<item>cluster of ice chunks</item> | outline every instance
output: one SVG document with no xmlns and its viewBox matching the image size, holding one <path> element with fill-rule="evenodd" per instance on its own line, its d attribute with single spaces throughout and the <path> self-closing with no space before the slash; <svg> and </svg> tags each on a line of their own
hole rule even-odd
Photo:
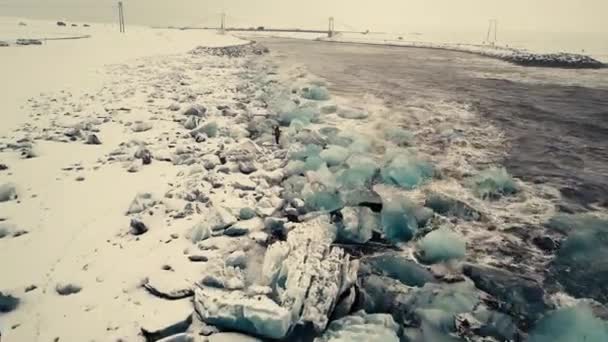
<svg viewBox="0 0 608 342">
<path fill-rule="evenodd" d="M 514 180 L 504 167 L 499 168 L 495 167 L 492 167 L 480 172 L 470 180 L 470 185 L 477 196 L 483 199 L 496 199 L 506 195 L 511 195 L 517 193 L 519 189 Z"/>
<path fill-rule="evenodd" d="M 324 150 L 320 152 L 320 156 L 323 160 L 329 166 L 337 166 L 342 164 L 349 156 L 350 152 L 347 148 L 337 145 L 332 145 L 328 146 Z"/>
<path fill-rule="evenodd" d="M 302 96 L 306 99 L 318 101 L 322 101 L 329 100 L 330 96 L 329 92 L 325 87 L 316 85 L 313 85 L 309 87 L 302 90 Z"/>
<path fill-rule="evenodd" d="M 562 243 L 550 267 L 551 272 L 570 294 L 576 297 L 586 297 L 595 299 L 604 304 L 608 304 L 608 293 L 606 285 L 608 281 L 608 266 L 600 260 L 608 260 L 608 220 L 601 219 L 587 214 L 570 215 L 560 214 L 551 219 L 547 224 L 551 228 L 567 235 L 566 239 Z"/>
<path fill-rule="evenodd" d="M 388 160 L 386 164 L 381 171 L 381 176 L 382 180 L 385 184 L 397 186 L 406 189 L 414 189 L 433 176 L 434 172 L 433 167 L 427 162 L 419 158 L 413 153 L 407 150 L 399 150 L 387 154 Z"/>
<path fill-rule="evenodd" d="M 581 304 L 578 306 L 560 309 L 550 313 L 538 322 L 529 335 L 528 342 L 601 342 L 608 341 L 608 323 L 594 316 L 592 310 L 586 305 Z"/>
<path fill-rule="evenodd" d="M 303 126 L 318 121 L 319 117 L 319 111 L 316 107 L 308 106 L 300 106 L 287 111 L 281 111 L 278 118 L 279 122 L 282 126 L 290 126 L 295 120 L 299 124 Z"/>
<path fill-rule="evenodd" d="M 394 342 L 399 342 L 399 326 L 394 320 L 392 316 L 387 314 L 368 314 L 363 311 L 359 311 L 351 315 L 344 317 L 338 320 L 331 322 L 323 335 L 315 339 L 314 342 L 367 342 L 371 341 Z"/>
<path fill-rule="evenodd" d="M 430 264 L 455 259 L 464 258 L 466 251 L 466 243 L 462 236 L 445 227 L 443 227 L 429 233 L 417 243 L 419 250 L 417 256 L 422 262 Z"/>
</svg>

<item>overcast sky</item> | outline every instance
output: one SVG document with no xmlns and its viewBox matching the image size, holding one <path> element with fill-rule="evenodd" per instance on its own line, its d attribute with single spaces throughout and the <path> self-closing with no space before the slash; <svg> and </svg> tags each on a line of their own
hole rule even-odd
<svg viewBox="0 0 608 342">
<path fill-rule="evenodd" d="M 228 25 L 243 26 L 262 25 L 280 27 L 292 26 L 315 28 L 325 27 L 328 16 L 335 16 L 337 29 L 348 29 L 402 32 L 433 30 L 484 30 L 490 18 L 497 18 L 501 29 L 515 29 L 554 32 L 599 32 L 608 33 L 608 0 L 222 0 L 124 0 L 127 20 L 131 24 L 168 25 L 218 24 L 220 12 L 227 11 Z M 0 0 L 0 15 L 72 20 L 77 21 L 114 21 L 117 0 Z"/>
</svg>

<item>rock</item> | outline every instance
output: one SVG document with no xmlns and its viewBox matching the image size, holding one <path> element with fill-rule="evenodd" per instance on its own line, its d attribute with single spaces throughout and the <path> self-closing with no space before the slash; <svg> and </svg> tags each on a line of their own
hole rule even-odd
<svg viewBox="0 0 608 342">
<path fill-rule="evenodd" d="M 549 252 L 553 251 L 557 249 L 558 249 L 559 245 L 558 243 L 548 236 L 537 236 L 532 239 L 533 244 L 539 248 L 544 251 Z"/>
<path fill-rule="evenodd" d="M 5 164 L 1 164 L 0 162 L 0 171 L 8 170 L 10 168 Z"/>
<path fill-rule="evenodd" d="M 210 170 L 221 164 L 218 156 L 214 154 L 207 154 L 202 157 L 201 160 L 203 166 L 206 170 Z"/>
<path fill-rule="evenodd" d="M 30 292 L 36 290 L 38 287 L 35 285 L 34 284 L 27 286 L 25 289 L 26 294 L 28 292 Z"/>
<path fill-rule="evenodd" d="M 264 227 L 264 223 L 262 219 L 258 217 L 251 218 L 253 219 L 239 221 L 235 223 L 224 231 L 224 234 L 228 236 L 241 236 L 247 234 L 251 232 L 261 231 Z"/>
<path fill-rule="evenodd" d="M 257 167 L 255 165 L 253 161 L 242 161 L 244 162 L 239 162 L 238 166 L 241 173 L 242 172 L 244 174 L 250 174 L 256 171 L 257 171 Z"/>
<path fill-rule="evenodd" d="M 282 339 L 286 337 L 291 327 L 292 323 L 290 312 L 277 304 L 268 297 L 260 295 L 248 296 L 243 291 L 227 291 L 207 287 L 195 289 L 194 305 L 196 311 L 204 322 L 229 330 L 233 330 L 272 339 Z"/>
<path fill-rule="evenodd" d="M 241 208 L 239 212 L 239 219 L 242 220 L 246 220 L 254 218 L 256 215 L 255 211 L 252 209 L 248 207 L 243 207 L 245 208 Z"/>
<path fill-rule="evenodd" d="M 179 104 L 180 103 L 171 103 L 173 104 L 169 105 L 168 109 L 171 111 L 179 111 L 181 108 Z"/>
<path fill-rule="evenodd" d="M 102 143 L 98 137 L 94 134 L 89 134 L 86 139 L 85 144 L 94 145 L 98 145 L 102 144 Z"/>
<path fill-rule="evenodd" d="M 255 182 L 248 178 L 240 178 L 236 180 L 232 184 L 235 189 L 238 189 L 246 191 L 251 191 L 256 189 L 257 185 Z"/>
<path fill-rule="evenodd" d="M 140 146 L 135 153 L 134 156 L 137 159 L 141 159 L 143 165 L 148 165 L 151 163 L 152 159 L 152 155 L 150 151 L 144 146 Z"/>
<path fill-rule="evenodd" d="M 468 264 L 463 267 L 463 273 L 472 280 L 477 288 L 490 294 L 501 301 L 501 310 L 508 314 L 521 320 L 525 326 L 531 326 L 547 310 L 551 308 L 544 298 L 545 292 L 541 285 L 533 280 L 525 278 L 504 270 L 478 265 Z"/>
<path fill-rule="evenodd" d="M 70 283 L 58 283 L 55 288 L 56 292 L 60 295 L 65 296 L 74 294 L 79 293 L 82 289 L 82 287 L 78 285 Z"/>
<path fill-rule="evenodd" d="M 204 255 L 189 255 L 188 258 L 190 261 L 195 262 L 206 262 L 208 261 L 208 257 Z"/>
<path fill-rule="evenodd" d="M 5 202 L 17 199 L 18 195 L 17 196 L 16 186 L 12 183 L 5 183 L 1 185 L 0 186 L 0 202 Z"/>
<path fill-rule="evenodd" d="M 126 215 L 128 215 L 140 213 L 147 209 L 152 207 L 157 204 L 157 200 L 153 196 L 151 193 L 138 193 L 135 197 L 131 203 L 128 210 L 127 209 Z"/>
<path fill-rule="evenodd" d="M 183 115 L 190 116 L 204 117 L 207 111 L 207 110 L 204 106 L 200 105 L 193 105 L 184 111 Z"/>
<path fill-rule="evenodd" d="M 152 128 L 152 124 L 149 122 L 135 121 L 131 126 L 131 130 L 134 132 L 142 132 L 150 130 Z"/>
<path fill-rule="evenodd" d="M 194 292 L 191 284 L 173 273 L 162 273 L 149 278 L 144 282 L 143 287 L 151 294 L 160 298 L 171 300 L 177 300 L 193 296 Z"/>
<path fill-rule="evenodd" d="M 0 294 L 0 313 L 7 313 L 13 311 L 18 307 L 20 302 L 19 298 L 17 298 L 9 294 L 4 295 L 1 291 Z M 1 333 L 0 331 L 0 335 L 1 337 Z"/>
<path fill-rule="evenodd" d="M 130 222 L 131 231 L 130 229 L 131 234 L 136 235 L 141 235 L 147 232 L 148 228 L 144 223 L 137 219 L 133 218 L 132 218 Z"/>
<path fill-rule="evenodd" d="M 245 268 L 247 263 L 247 257 L 244 251 L 236 251 L 227 256 L 225 262 L 227 266 L 237 267 L 241 268 Z"/>
</svg>

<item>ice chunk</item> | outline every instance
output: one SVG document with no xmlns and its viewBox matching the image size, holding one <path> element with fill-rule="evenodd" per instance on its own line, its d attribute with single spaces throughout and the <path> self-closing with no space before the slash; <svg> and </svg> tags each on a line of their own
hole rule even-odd
<svg viewBox="0 0 608 342">
<path fill-rule="evenodd" d="M 420 250 L 418 255 L 421 260 L 426 263 L 433 263 L 455 259 L 462 258 L 465 256 L 466 246 L 465 240 L 458 234 L 447 228 L 439 228 L 426 235 L 423 239 L 419 241 L 418 246 Z"/>
<path fill-rule="evenodd" d="M 298 148 L 294 150 L 289 152 L 289 158 L 293 160 L 300 160 L 304 161 L 305 160 L 309 157 L 318 156 L 322 150 L 323 149 L 319 146 L 314 144 L 309 144 L 307 145 L 298 147 Z"/>
<path fill-rule="evenodd" d="M 208 224 L 204 222 L 200 222 L 193 226 L 186 236 L 187 238 L 191 240 L 192 243 L 197 243 L 204 240 L 208 239 L 212 235 Z"/>
<path fill-rule="evenodd" d="M 138 193 L 131 203 L 126 213 L 127 215 L 139 213 L 149 208 L 154 206 L 157 202 L 151 193 Z"/>
<path fill-rule="evenodd" d="M 409 146 L 413 144 L 414 136 L 410 131 L 403 129 L 399 127 L 389 127 L 384 130 L 384 134 L 385 138 L 393 143 L 398 146 Z"/>
<path fill-rule="evenodd" d="M 338 191 L 322 190 L 313 193 L 305 197 L 306 207 L 311 211 L 326 211 L 331 212 L 340 209 L 344 205 Z"/>
<path fill-rule="evenodd" d="M 242 220 L 247 220 L 251 219 L 256 216 L 256 215 L 255 211 L 251 208 L 247 207 L 244 207 L 240 209 L 239 214 L 239 219 Z"/>
<path fill-rule="evenodd" d="M 379 220 L 369 208 L 365 207 L 346 207 L 341 210 L 342 220 L 337 224 L 338 230 L 338 239 L 344 241 L 359 243 L 364 243 L 370 240 L 373 232 L 379 224 Z"/>
<path fill-rule="evenodd" d="M 361 136 L 356 136 L 352 138 L 352 141 L 350 145 L 348 145 L 348 149 L 351 150 L 351 153 L 365 153 L 370 151 L 372 146 L 372 144 L 369 139 L 366 138 Z"/>
<path fill-rule="evenodd" d="M 16 187 L 13 183 L 5 183 L 1 185 L 0 186 L 0 202 L 4 202 L 13 200 L 17 198 L 17 194 Z"/>
<path fill-rule="evenodd" d="M 282 266 L 283 262 L 287 257 L 289 253 L 289 247 L 286 242 L 277 242 L 268 247 L 266 251 L 262 267 L 262 271 L 259 282 L 263 286 L 275 286 L 277 278 Z"/>
<path fill-rule="evenodd" d="M 337 182 L 341 188 L 352 189 L 367 187 L 371 185 L 371 181 L 377 170 L 376 163 L 371 157 L 363 155 L 353 155 L 345 161 L 349 168 L 342 171 L 337 177 Z"/>
<path fill-rule="evenodd" d="M 382 273 L 384 275 L 398 280 L 405 285 L 419 287 L 430 282 L 435 282 L 435 279 L 429 271 L 404 255 L 396 253 L 387 253 L 363 259 L 364 264 L 371 267 L 370 271 Z"/>
<path fill-rule="evenodd" d="M 492 167 L 480 172 L 470 180 L 470 185 L 477 196 L 486 199 L 496 199 L 504 195 L 511 195 L 518 192 L 518 187 L 512 177 L 508 173 L 504 167 L 500 168 Z"/>
<path fill-rule="evenodd" d="M 304 165 L 304 171 L 315 171 L 317 170 L 325 164 L 322 158 L 318 156 L 311 156 L 307 157 L 305 162 Z"/>
<path fill-rule="evenodd" d="M 278 119 L 279 123 L 284 126 L 288 126 L 293 122 L 291 121 L 297 120 L 303 124 L 306 125 L 312 122 L 318 121 L 319 114 L 318 109 L 311 107 L 305 106 L 301 106 L 284 112 L 280 112 Z"/>
<path fill-rule="evenodd" d="M 210 122 L 201 126 L 198 130 L 200 132 L 204 133 L 209 137 L 216 137 L 218 133 L 218 124 L 215 122 Z"/>
<path fill-rule="evenodd" d="M 311 100 L 323 101 L 328 100 L 330 99 L 330 95 L 328 90 L 325 87 L 321 86 L 312 86 L 308 88 L 303 90 L 302 95 L 305 98 Z"/>
<path fill-rule="evenodd" d="M 410 152 L 404 151 L 404 152 L 396 155 L 387 163 L 381 171 L 381 176 L 384 183 L 386 184 L 398 186 L 407 189 L 412 189 L 417 187 L 433 175 L 433 167 L 427 162 L 420 159 Z"/>
<path fill-rule="evenodd" d="M 484 219 L 483 214 L 465 202 L 459 200 L 437 192 L 429 194 L 424 204 L 439 214 L 446 215 L 450 215 L 470 221 L 478 221 Z"/>
<path fill-rule="evenodd" d="M 362 310 L 351 315 L 332 322 L 322 336 L 315 339 L 314 342 L 369 342 L 373 341 L 392 342 L 399 342 L 400 340 L 398 336 L 399 326 L 389 314 L 367 314 Z"/>
<path fill-rule="evenodd" d="M 365 112 L 357 110 L 343 109 L 338 111 L 338 116 L 348 119 L 354 119 L 359 120 L 364 119 L 368 117 L 368 114 Z"/>
<path fill-rule="evenodd" d="M 248 296 L 243 291 L 227 291 L 206 287 L 196 289 L 194 304 L 196 310 L 204 322 L 224 328 L 273 339 L 283 339 L 289 331 L 292 324 L 291 313 L 267 297 L 262 295 Z"/>
<path fill-rule="evenodd" d="M 578 215 L 557 215 L 548 224 L 554 229 L 566 232 L 568 235 L 557 252 L 556 257 L 550 265 L 550 271 L 572 296 L 592 298 L 604 304 L 608 303 L 608 294 L 605 290 L 605 285 L 608 281 L 608 266 L 600 260 L 608 260 L 608 220 L 580 214 Z"/>
<path fill-rule="evenodd" d="M 326 162 L 328 166 L 336 166 L 341 164 L 348 158 L 349 154 L 349 150 L 341 146 L 335 145 L 330 145 L 324 150 L 320 152 L 320 157 Z"/>
<path fill-rule="evenodd" d="M 604 321 L 594 316 L 591 310 L 588 306 L 581 305 L 576 307 L 566 308 L 555 311 L 540 320 L 530 333 L 528 341 L 531 342 L 603 342 L 608 341 L 608 324 Z"/>
<path fill-rule="evenodd" d="M 414 235 L 418 228 L 418 224 L 415 213 L 415 205 L 405 198 L 400 196 L 392 195 L 394 196 L 386 196 L 382 198 L 383 207 L 381 213 L 381 224 L 385 237 L 392 241 L 409 241 Z"/>
</svg>

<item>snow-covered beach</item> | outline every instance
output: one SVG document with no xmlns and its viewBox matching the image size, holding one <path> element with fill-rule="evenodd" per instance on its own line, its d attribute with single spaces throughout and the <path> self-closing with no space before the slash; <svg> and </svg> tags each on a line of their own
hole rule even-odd
<svg viewBox="0 0 608 342">
<path fill-rule="evenodd" d="M 590 244 L 590 236 L 571 234 L 566 227 L 589 223 L 593 232 L 605 226 L 601 209 L 593 216 L 557 216 L 560 193 L 552 187 L 513 178 L 499 165 L 508 143 L 499 127 L 483 120 L 464 103 L 411 104 L 405 115 L 395 116 L 380 98 L 369 93 L 348 97 L 332 93 L 326 80 L 279 54 L 247 40 L 211 31 L 168 30 L 129 26 L 124 36 L 114 26 L 91 25 L 89 39 L 50 41 L 38 46 L 0 48 L 3 111 L 0 138 L 0 333 L 8 341 L 251 341 L 271 339 L 297 341 L 514 341 L 524 339 L 537 342 L 553 341 L 554 328 L 565 314 L 572 319 L 566 339 L 587 332 L 590 341 L 602 341 L 608 334 L 603 320 L 605 295 L 598 290 L 582 300 L 544 284 L 543 268 L 567 269 L 580 266 L 578 255 L 570 258 L 567 250 L 552 264 L 558 245 Z M 565 275 L 564 283 L 570 292 L 573 280 Z M 548 220 L 556 229 L 544 227 Z"/>
</svg>

